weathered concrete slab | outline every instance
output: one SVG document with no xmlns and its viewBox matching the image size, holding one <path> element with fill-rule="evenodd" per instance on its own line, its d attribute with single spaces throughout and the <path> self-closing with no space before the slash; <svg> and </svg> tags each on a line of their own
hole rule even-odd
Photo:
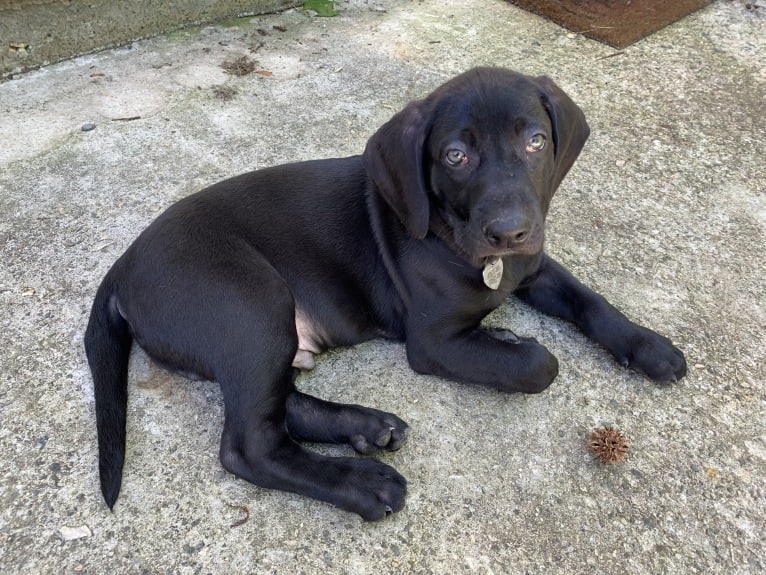
<svg viewBox="0 0 766 575">
<path fill-rule="evenodd" d="M 377 1 L 338 2 L 340 17 L 321 20 L 296 11 L 157 38 L 48 67 L 0 84 L 0 484 L 0 571 L 5 574 L 54 573 L 759 573 L 764 571 L 766 447 L 764 443 L 766 172 L 763 160 L 766 8 L 748 9 L 740 2 L 720 2 L 621 52 L 581 38 L 503 2 Z M 111 514 L 98 493 L 92 388 L 80 342 L 92 297 L 101 276 L 141 229 L 171 202 L 228 175 L 287 161 L 359 153 L 370 133 L 408 101 L 474 64 L 495 64 L 553 77 L 585 110 L 594 134 L 552 205 L 548 250 L 630 315 L 669 335 L 687 352 L 691 375 L 675 386 L 658 386 L 622 369 L 570 327 L 511 302 L 488 320 L 537 337 L 561 358 L 562 374 L 548 391 L 535 397 L 510 396 L 416 375 L 407 366 L 402 346 L 377 342 L 324 354 L 299 386 L 320 396 L 395 411 L 414 428 L 407 446 L 384 458 L 410 480 L 407 508 L 375 525 L 317 502 L 256 488 L 225 473 L 216 459 L 223 407 L 215 384 L 188 382 L 151 366 L 141 352 L 135 353 L 131 372 L 128 457 L 123 492 Z M 605 422 L 620 426 L 632 445 L 626 462 L 608 468 L 596 462 L 584 446 L 590 429 Z M 257 60 L 256 72 L 240 77 L 225 74 L 220 64 L 242 56 Z"/>
<path fill-rule="evenodd" d="M 300 4 L 297 0 L 175 0 L 159 2 L 148 0 L 5 0 L 0 3 L 0 76 L 20 72 L 66 59 L 187 27 L 235 17 L 273 12 Z"/>
</svg>

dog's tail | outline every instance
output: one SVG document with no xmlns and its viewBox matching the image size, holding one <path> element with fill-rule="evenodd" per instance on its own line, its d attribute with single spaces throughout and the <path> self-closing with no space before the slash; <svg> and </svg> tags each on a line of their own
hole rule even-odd
<svg viewBox="0 0 766 575">
<path fill-rule="evenodd" d="M 112 508 L 119 494 L 125 455 L 128 363 L 133 338 L 128 323 L 119 312 L 113 287 L 107 275 L 97 292 L 84 338 L 85 350 L 93 377 L 99 453 L 99 469 L 101 489 L 107 505 Z"/>
</svg>

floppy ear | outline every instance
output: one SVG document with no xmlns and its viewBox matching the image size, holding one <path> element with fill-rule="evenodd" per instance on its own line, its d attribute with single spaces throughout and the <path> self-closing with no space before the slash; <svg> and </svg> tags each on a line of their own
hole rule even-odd
<svg viewBox="0 0 766 575">
<path fill-rule="evenodd" d="M 407 229 L 409 234 L 418 239 L 424 238 L 428 232 L 429 218 L 429 202 L 423 172 L 423 152 L 428 122 L 424 109 L 424 100 L 411 103 L 380 128 L 368 141 L 363 156 L 364 165 L 367 173 L 380 194 Z"/>
<path fill-rule="evenodd" d="M 555 168 L 553 182 L 553 191 L 557 188 L 575 161 L 589 135 L 590 131 L 583 112 L 549 77 L 542 76 L 535 79 L 543 95 L 543 103 L 549 115 L 553 131 L 555 163 Z"/>
</svg>

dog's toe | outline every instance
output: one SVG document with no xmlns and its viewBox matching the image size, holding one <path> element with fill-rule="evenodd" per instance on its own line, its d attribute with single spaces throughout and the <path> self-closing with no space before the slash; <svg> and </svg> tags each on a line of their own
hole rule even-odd
<svg viewBox="0 0 766 575">
<path fill-rule="evenodd" d="M 391 428 L 391 432 L 389 442 L 384 447 L 390 451 L 397 451 L 405 442 L 409 433 L 410 428 L 407 424 L 400 420 L 403 425 Z"/>
<path fill-rule="evenodd" d="M 388 428 L 381 433 L 375 440 L 374 443 L 377 447 L 384 448 L 389 444 L 391 440 L 391 435 L 394 428 Z"/>
</svg>

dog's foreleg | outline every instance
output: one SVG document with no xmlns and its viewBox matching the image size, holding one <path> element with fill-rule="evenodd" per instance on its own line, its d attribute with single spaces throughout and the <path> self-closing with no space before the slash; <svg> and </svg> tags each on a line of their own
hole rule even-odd
<svg viewBox="0 0 766 575">
<path fill-rule="evenodd" d="M 491 331 L 476 327 L 472 329 L 456 331 L 452 329 L 456 322 L 442 321 L 424 328 L 408 330 L 406 343 L 408 360 L 412 368 L 417 372 L 431 374 L 457 381 L 482 385 L 509 392 L 539 393 L 548 387 L 558 374 L 558 361 L 544 346 L 529 338 L 502 339 Z"/>
<path fill-rule="evenodd" d="M 545 313 L 573 322 L 590 338 L 611 352 L 622 365 L 636 369 L 656 381 L 676 381 L 686 374 L 686 363 L 682 352 L 675 347 L 669 339 L 631 321 L 603 298 L 585 286 L 562 266 L 546 255 L 537 273 L 515 293 L 519 298 Z"/>
</svg>

